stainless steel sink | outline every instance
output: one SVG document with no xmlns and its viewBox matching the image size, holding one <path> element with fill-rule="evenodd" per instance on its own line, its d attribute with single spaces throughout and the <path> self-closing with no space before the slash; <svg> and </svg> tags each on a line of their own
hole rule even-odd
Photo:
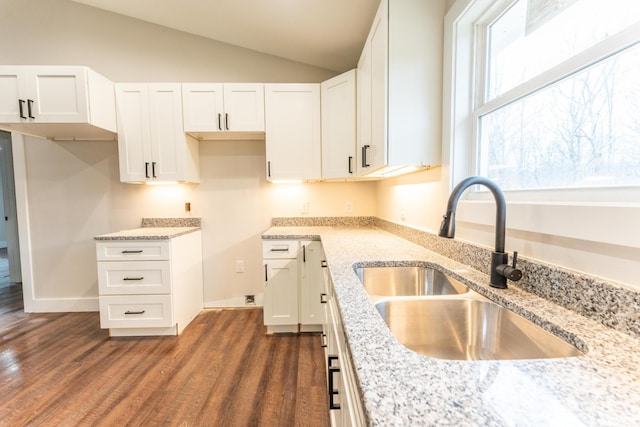
<svg viewBox="0 0 640 427">
<path fill-rule="evenodd" d="M 367 293 L 373 296 L 413 296 L 436 295 L 454 295 L 468 292 L 469 288 L 460 282 L 437 270 L 420 266 L 410 266 L 402 267 L 392 266 L 390 267 L 360 267 L 355 270 Z"/>
<path fill-rule="evenodd" d="M 436 298 L 413 298 L 382 300 L 375 305 L 384 320 L 398 341 L 413 351 L 435 358 L 457 360 L 489 360 L 553 358 L 579 356 L 583 353 L 570 344 L 515 313 L 478 295 L 478 297 Z"/>
</svg>

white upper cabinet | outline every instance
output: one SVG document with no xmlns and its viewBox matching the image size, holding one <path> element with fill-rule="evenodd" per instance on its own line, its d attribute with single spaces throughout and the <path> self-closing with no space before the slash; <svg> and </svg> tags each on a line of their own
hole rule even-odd
<svg viewBox="0 0 640 427">
<path fill-rule="evenodd" d="M 0 66 L 0 129 L 58 140 L 84 139 L 89 140 L 100 139 L 115 140 L 116 126 L 115 100 L 113 83 L 87 67 L 77 66 Z"/>
<path fill-rule="evenodd" d="M 356 70 L 352 70 L 321 83 L 322 151 L 322 179 L 346 179 L 356 177 Z"/>
<path fill-rule="evenodd" d="M 441 120 L 442 76 L 441 66 L 445 1 L 403 0 L 382 0 L 374 20 L 358 65 L 358 175 L 384 174 L 405 166 L 430 166 L 440 164 L 441 156 Z"/>
<path fill-rule="evenodd" d="M 182 114 L 182 93 L 180 84 L 160 83 L 156 84 L 116 84 L 118 128 L 118 144 L 120 164 L 120 177 L 122 182 L 140 183 L 145 182 L 199 182 L 199 160 L 197 139 L 184 134 Z"/>
<path fill-rule="evenodd" d="M 224 113 L 223 98 L 223 89 L 222 84 L 214 83 L 195 83 L 193 84 L 182 84 L 183 110 L 184 128 L 185 132 L 219 132 L 223 131 L 223 117 Z"/>
<path fill-rule="evenodd" d="M 264 84 L 254 84 L 236 83 L 236 84 L 224 83 L 225 129 L 229 131 L 265 131 L 264 97 Z"/>
<path fill-rule="evenodd" d="M 233 138 L 263 139 L 265 127 L 264 102 L 264 84 L 258 83 L 184 83 L 182 87 L 183 99 L 184 131 L 199 139 L 226 139 Z M 228 132 L 239 133 L 235 135 Z"/>
<path fill-rule="evenodd" d="M 271 181 L 284 180 L 319 180 L 321 176 L 321 139 L 320 84 L 265 84 L 266 148 L 267 170 L 267 179 Z"/>
</svg>

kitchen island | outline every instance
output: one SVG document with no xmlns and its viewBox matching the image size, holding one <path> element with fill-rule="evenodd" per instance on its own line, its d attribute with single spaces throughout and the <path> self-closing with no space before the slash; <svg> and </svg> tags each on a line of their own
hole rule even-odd
<svg viewBox="0 0 640 427">
<path fill-rule="evenodd" d="M 156 219 L 144 218 L 140 228 L 132 229 L 96 236 L 96 256 L 97 262 L 101 327 L 109 330 L 110 336 L 134 336 L 179 335 L 203 308 L 202 236 L 199 218 Z"/>
<path fill-rule="evenodd" d="M 487 275 L 377 227 L 331 226 L 275 226 L 263 233 L 263 239 L 318 239 L 322 242 L 367 421 L 371 426 L 464 425 L 501 426 L 581 425 L 604 426 L 638 425 L 640 421 L 640 339 L 607 327 L 595 320 L 580 315 L 523 290 L 512 284 L 505 290 L 491 289 Z M 456 278 L 473 290 L 505 306 L 568 341 L 584 352 L 584 356 L 553 359 L 490 361 L 458 361 L 437 359 L 421 355 L 406 348 L 396 340 L 378 313 L 354 271 L 354 265 L 392 265 L 403 262 L 419 262 L 439 269 Z"/>
</svg>

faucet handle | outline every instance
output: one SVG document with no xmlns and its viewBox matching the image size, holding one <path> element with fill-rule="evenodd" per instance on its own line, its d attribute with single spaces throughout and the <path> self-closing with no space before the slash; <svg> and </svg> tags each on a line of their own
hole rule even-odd
<svg viewBox="0 0 640 427">
<path fill-rule="evenodd" d="M 517 251 L 514 251 L 512 265 L 502 264 L 496 267 L 497 272 L 508 279 L 514 281 L 519 281 L 522 277 L 522 271 L 516 268 L 517 258 Z"/>
</svg>

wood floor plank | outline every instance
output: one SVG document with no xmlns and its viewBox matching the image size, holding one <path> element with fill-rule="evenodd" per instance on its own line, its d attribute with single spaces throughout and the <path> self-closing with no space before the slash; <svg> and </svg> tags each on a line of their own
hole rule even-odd
<svg viewBox="0 0 640 427">
<path fill-rule="evenodd" d="M 329 420 L 323 355 L 318 334 L 274 336 L 265 334 L 261 309 L 204 310 L 179 337 L 109 338 L 107 331 L 100 330 L 98 313 L 67 313 L 23 314 L 20 298 L 4 294 L 14 286 L 0 289 L 0 426 L 248 426 L 329 426 Z"/>
</svg>

